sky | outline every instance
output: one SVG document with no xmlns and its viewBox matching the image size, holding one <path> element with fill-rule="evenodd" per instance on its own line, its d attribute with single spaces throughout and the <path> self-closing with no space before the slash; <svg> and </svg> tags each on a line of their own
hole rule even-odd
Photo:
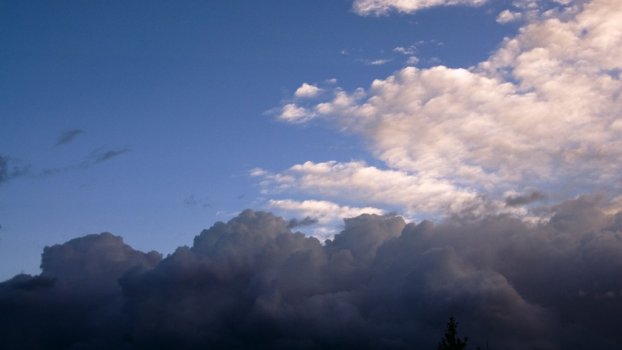
<svg viewBox="0 0 622 350">
<path fill-rule="evenodd" d="M 168 252 L 178 245 L 189 244 L 196 233 L 218 220 L 226 220 L 246 208 L 271 209 L 296 218 L 311 215 L 272 204 L 271 200 L 326 200 L 304 193 L 269 193 L 276 188 L 263 188 L 263 177 L 252 176 L 254 168 L 277 173 L 302 162 L 357 161 L 384 166 L 370 148 L 369 139 L 327 123 L 288 125 L 274 111 L 290 100 L 302 83 L 347 91 L 367 87 L 373 79 L 384 78 L 416 59 L 420 67 L 442 64 L 455 67 L 470 66 L 486 58 L 504 37 L 516 32 L 517 24 L 501 25 L 496 22 L 499 3 L 479 7 L 445 7 L 414 15 L 372 16 L 359 13 L 349 1 L 268 1 L 252 3 L 239 1 L 116 1 L 91 3 L 80 1 L 1 1 L 0 8 L 0 148 L 3 174 L 0 186 L 0 277 L 7 278 L 18 272 L 37 272 L 42 247 L 84 234 L 108 231 L 120 234 L 137 247 Z M 336 205 L 397 211 L 401 206 L 349 199 Z M 333 225 L 341 219 L 333 216 L 322 221 Z M 316 226 L 309 233 L 335 231 Z"/>
<path fill-rule="evenodd" d="M 3 261 L 0 276 L 7 278 L 19 272 L 37 273 L 42 247 L 88 233 L 109 231 L 121 235 L 136 248 L 170 253 L 176 246 L 188 244 L 199 231 L 219 220 L 228 220 L 246 208 L 269 210 L 293 219 L 310 219 L 303 231 L 324 240 L 342 228 L 342 219 L 364 213 L 399 213 L 409 221 L 438 220 L 454 215 L 478 217 L 488 212 L 503 213 L 534 222 L 548 218 L 538 207 L 587 193 L 605 193 L 615 209 L 620 185 L 618 158 L 621 154 L 620 83 L 618 11 L 614 1 L 527 0 L 515 1 L 423 1 L 359 0 L 351 1 L 272 1 L 251 3 L 238 1 L 143 1 L 80 2 L 1 1 L 0 6 L 0 92 L 0 152 L 0 255 Z"/>
<path fill-rule="evenodd" d="M 477 346 L 510 349 L 610 349 L 622 341 L 617 329 L 622 311 L 622 3 L 617 0 L 472 0 L 62 1 L 0 0 L 0 282 L 0 329 L 11 335 L 0 342 L 3 347 L 115 348 L 140 349 L 161 345 L 188 350 L 203 347 L 285 349 L 434 347 L 449 316 L 455 315 Z"/>
</svg>

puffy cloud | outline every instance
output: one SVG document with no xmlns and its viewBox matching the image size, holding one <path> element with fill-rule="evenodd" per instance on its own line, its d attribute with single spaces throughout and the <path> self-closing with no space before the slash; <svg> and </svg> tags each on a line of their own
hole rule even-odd
<svg viewBox="0 0 622 350">
<path fill-rule="evenodd" d="M 420 212 L 458 212 L 480 200 L 476 193 L 461 189 L 446 181 L 440 181 L 434 178 L 427 178 L 414 176 L 402 171 L 390 170 L 383 170 L 359 161 L 355 161 L 344 163 L 330 161 L 321 163 L 307 162 L 295 165 L 283 173 L 275 174 L 265 174 L 262 184 L 269 191 L 300 191 L 324 196 L 338 200 L 350 199 L 354 201 L 372 203 L 385 206 L 390 205 L 397 205 L 411 213 Z M 321 201 L 304 201 L 306 209 L 317 208 L 323 208 L 336 215 L 349 216 L 342 210 L 336 210 L 335 204 Z M 294 210 L 293 202 L 273 201 L 273 205 L 281 203 L 280 208 Z M 348 214 L 356 214 L 347 209 Z M 362 208 L 368 210 L 372 208 Z"/>
<path fill-rule="evenodd" d="M 527 22 L 515 37 L 506 39 L 490 58 L 476 66 L 466 69 L 439 66 L 423 69 L 407 67 L 386 78 L 373 81 L 368 89 L 350 93 L 337 89 L 332 100 L 304 107 L 314 112 L 314 118 L 324 118 L 342 129 L 359 134 L 368 140 L 373 154 L 387 166 L 385 170 L 374 168 L 362 172 L 364 165 L 323 163 L 304 163 L 286 170 L 276 181 L 282 190 L 287 180 L 292 188 L 325 195 L 339 193 L 384 203 L 394 203 L 409 209 L 447 212 L 445 203 L 458 203 L 484 194 L 488 198 L 501 201 L 508 191 L 524 192 L 530 187 L 569 197 L 579 193 L 605 189 L 611 193 L 619 192 L 622 150 L 622 82 L 619 75 L 622 70 L 622 2 L 610 0 L 595 0 L 590 2 L 571 3 L 559 10 L 549 10 Z M 364 172 L 375 172 L 378 177 L 367 181 L 356 181 Z M 401 191 L 383 191 L 398 182 Z M 459 199 L 451 200 L 442 194 L 457 195 Z M 416 204 L 411 206 L 406 197 Z"/>
<path fill-rule="evenodd" d="M 123 244 L 120 238 L 107 234 L 89 236 L 45 249 L 41 276 L 20 275 L 0 284 L 0 327 L 5 331 L 0 346 L 7 349 L 48 347 L 90 349 L 204 348 L 301 349 L 339 348 L 376 349 L 432 348 L 440 338 L 447 318 L 453 314 L 460 322 L 460 332 L 469 336 L 472 346 L 489 344 L 491 348 L 518 349 L 615 348 L 622 340 L 617 327 L 622 320 L 622 212 L 610 213 L 602 196 L 582 197 L 545 208 L 553 218 L 548 222 L 531 225 L 505 215 L 489 216 L 487 220 L 470 221 L 454 218 L 435 224 L 430 222 L 406 223 L 399 217 L 367 214 L 344 221 L 344 230 L 323 246 L 317 239 L 290 232 L 290 222 L 265 212 L 245 211 L 226 223 L 220 222 L 199 234 L 191 247 L 181 247 L 160 262 L 157 253 L 143 254 Z"/>
<path fill-rule="evenodd" d="M 487 0 L 355 0 L 353 4 L 353 10 L 360 15 L 382 15 L 394 11 L 406 13 L 412 13 L 427 8 L 439 6 L 461 5 L 474 6 L 478 6 L 484 4 Z"/>
<path fill-rule="evenodd" d="M 297 201 L 289 199 L 285 199 L 281 200 L 270 200 L 268 203 L 269 207 L 295 213 L 309 217 L 317 218 L 318 222 L 324 224 L 336 221 L 340 221 L 344 218 L 352 217 L 361 215 L 365 213 L 372 214 L 383 214 L 383 210 L 371 207 L 358 207 L 340 206 L 337 204 L 329 201 L 311 200 Z"/>
<path fill-rule="evenodd" d="M 503 24 L 516 21 L 520 19 L 523 15 L 519 12 L 514 12 L 506 9 L 500 13 L 499 14 L 496 20 L 498 22 Z"/>
<path fill-rule="evenodd" d="M 287 122 L 296 123 L 303 123 L 310 120 L 314 118 L 314 114 L 304 108 L 292 103 L 284 105 L 281 110 L 278 116 L 279 119 Z"/>
<path fill-rule="evenodd" d="M 106 233 L 89 235 L 69 241 L 61 245 L 55 245 L 44 249 L 42 256 L 41 266 L 42 272 L 41 276 L 52 279 L 58 279 L 59 283 L 66 284 L 72 288 L 76 288 L 76 285 L 91 286 L 97 288 L 99 292 L 108 287 L 117 288 L 117 280 L 124 274 L 133 269 L 142 269 L 154 267 L 160 260 L 162 255 L 153 251 L 147 254 L 134 250 L 124 243 L 121 237 Z"/>
<path fill-rule="evenodd" d="M 316 86 L 317 85 L 313 85 L 306 83 L 304 83 L 295 91 L 294 96 L 300 98 L 311 98 L 316 96 L 323 90 Z"/>
<path fill-rule="evenodd" d="M 122 290 L 118 282 L 120 278 L 127 274 L 138 274 L 154 267 L 161 261 L 161 255 L 155 252 L 143 253 L 135 250 L 123 243 L 122 238 L 106 233 L 98 235 L 90 235 L 72 240 L 61 245 L 46 247 L 42 255 L 42 272 L 39 276 L 18 275 L 11 279 L 0 284 L 0 327 L 3 332 L 0 347 L 4 349 L 43 349 L 47 348 L 72 349 L 88 349 L 125 348 L 120 346 L 129 333 L 128 319 L 123 309 L 124 305 Z"/>
</svg>

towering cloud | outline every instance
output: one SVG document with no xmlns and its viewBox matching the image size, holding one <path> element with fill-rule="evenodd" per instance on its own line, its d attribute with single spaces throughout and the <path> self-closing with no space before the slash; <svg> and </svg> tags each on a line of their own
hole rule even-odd
<svg viewBox="0 0 622 350">
<path fill-rule="evenodd" d="M 566 349 L 571 348 L 614 349 L 622 340 L 617 328 L 622 319 L 622 213 L 611 213 L 601 197 L 582 197 L 547 208 L 553 218 L 547 223 L 531 225 L 502 214 L 478 221 L 450 219 L 440 223 L 423 222 L 406 224 L 399 216 L 364 215 L 346 220 L 343 231 L 323 246 L 317 239 L 290 231 L 290 222 L 265 212 L 245 211 L 227 223 L 219 222 L 196 237 L 192 247 L 181 247 L 160 262 L 159 254 L 135 251 L 110 234 L 92 235 L 45 249 L 40 276 L 21 275 L 0 284 L 0 326 L 3 331 L 0 346 L 4 349 L 43 348 L 102 349 L 200 348 L 305 349 L 336 348 L 389 349 L 434 348 L 450 315 L 461 321 L 461 332 L 470 336 L 472 346 L 488 344 L 494 349 Z"/>
<path fill-rule="evenodd" d="M 42 274 L 35 276 L 19 275 L 10 280 L 0 284 L 0 327 L 3 335 L 0 341 L 0 349 L 103 349 L 113 347 L 123 342 L 123 338 L 128 336 L 129 326 L 118 278 L 130 273 L 139 273 L 154 267 L 161 260 L 161 255 L 155 252 L 146 254 L 135 250 L 123 243 L 121 238 L 107 233 L 91 235 L 69 241 L 63 244 L 45 248 L 41 261 Z"/>
</svg>

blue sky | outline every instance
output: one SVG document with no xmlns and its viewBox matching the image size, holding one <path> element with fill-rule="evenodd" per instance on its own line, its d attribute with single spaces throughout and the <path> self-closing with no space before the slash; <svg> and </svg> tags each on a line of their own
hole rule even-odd
<svg viewBox="0 0 622 350">
<path fill-rule="evenodd" d="M 370 86 L 374 80 L 398 77 L 398 90 L 419 86 L 434 91 L 425 74 L 455 78 L 461 67 L 474 76 L 473 86 L 486 93 L 483 77 L 500 83 L 490 91 L 500 91 L 514 83 L 516 100 L 530 98 L 527 93 L 541 88 L 527 76 L 502 76 L 503 64 L 481 65 L 506 48 L 503 38 L 514 38 L 519 30 L 557 16 L 573 16 L 572 3 L 540 1 L 535 8 L 503 1 L 419 9 L 399 9 L 388 1 L 384 13 L 365 13 L 353 10 L 353 1 L 222 1 L 0 1 L 0 151 L 8 175 L 0 184 L 0 278 L 7 278 L 18 272 L 37 273 L 42 247 L 85 234 L 107 231 L 122 235 L 135 248 L 169 253 L 179 245 L 190 244 L 195 234 L 218 220 L 226 220 L 246 208 L 273 210 L 294 219 L 319 213 L 299 206 L 305 200 L 326 201 L 343 208 L 370 208 L 384 212 L 395 210 L 413 218 L 440 215 L 446 203 L 435 207 L 410 207 L 398 198 L 347 196 L 342 192 L 368 193 L 356 187 L 304 183 L 305 172 L 321 163 L 335 173 L 333 178 L 354 183 L 337 169 L 375 169 L 399 183 L 425 181 L 427 188 L 447 185 L 448 193 L 471 200 L 479 193 L 490 193 L 493 200 L 546 190 L 555 199 L 564 196 L 553 189 L 575 182 L 584 172 L 551 173 L 552 163 L 563 169 L 571 168 L 570 156 L 545 160 L 518 171 L 522 178 L 512 178 L 506 170 L 517 165 L 509 158 L 501 158 L 498 169 L 493 157 L 469 149 L 455 164 L 476 164 L 486 176 L 470 178 L 462 167 L 437 168 L 412 155 L 445 150 L 387 146 L 385 118 L 393 116 L 389 110 L 375 109 L 379 119 L 371 124 L 358 120 L 364 105 L 377 95 L 392 104 L 391 98 Z M 302 121 L 283 118 L 286 105 L 320 111 Z M 346 111 L 335 108 L 340 92 L 354 97 L 360 87 L 365 94 Z M 318 101 L 296 97 L 296 91 L 304 82 L 319 89 Z M 308 232 L 329 235 L 337 219 L 334 214 Z M 602 190 L 614 179 L 593 179 L 586 187 Z M 580 158 L 590 146 L 574 139 L 571 149 Z M 507 21 L 498 16 L 508 8 L 521 20 Z M 403 123 L 415 139 L 422 138 L 415 124 Z M 542 179 L 547 176 L 567 179 L 562 183 L 534 179 L 532 171 Z M 526 208 L 512 208 L 512 213 L 533 218 Z M 516 108 L 534 103 L 509 100 L 504 102 Z M 546 8 L 562 5 L 560 12 L 545 14 Z M 332 108 L 330 113 L 321 113 L 321 102 Z M 550 150 L 568 149 L 557 142 Z M 402 69 L 413 64 L 418 73 Z M 420 81 L 407 80 L 421 72 Z M 506 65 L 520 68 L 515 60 Z M 488 105 L 484 96 L 478 105 Z"/>
</svg>

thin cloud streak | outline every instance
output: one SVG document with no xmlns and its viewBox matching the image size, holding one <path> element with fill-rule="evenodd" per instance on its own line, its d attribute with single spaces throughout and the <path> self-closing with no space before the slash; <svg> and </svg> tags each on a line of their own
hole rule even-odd
<svg viewBox="0 0 622 350">
<path fill-rule="evenodd" d="M 121 148 L 119 149 L 113 149 L 101 152 L 98 152 L 95 156 L 95 163 L 99 163 L 107 161 L 111 159 L 127 153 L 131 151 L 131 149 L 127 148 Z"/>
<path fill-rule="evenodd" d="M 55 145 L 58 146 L 67 144 L 73 141 L 79 136 L 84 133 L 84 130 L 80 129 L 72 129 L 64 131 L 63 131 L 58 137 L 57 141 Z"/>
</svg>

